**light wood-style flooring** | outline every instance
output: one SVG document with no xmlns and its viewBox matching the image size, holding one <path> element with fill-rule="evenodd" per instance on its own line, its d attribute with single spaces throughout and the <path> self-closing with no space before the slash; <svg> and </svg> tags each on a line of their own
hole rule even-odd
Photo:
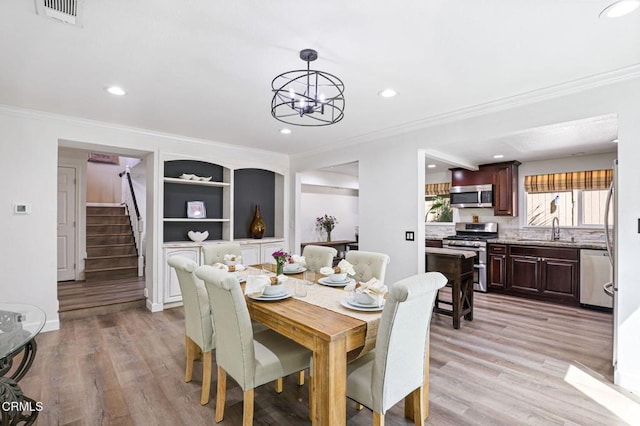
<svg viewBox="0 0 640 426">
<path fill-rule="evenodd" d="M 632 397 L 609 383 L 612 377 L 611 356 L 612 314 L 491 294 L 476 294 L 474 322 L 463 321 L 460 330 L 453 330 L 450 316 L 434 315 L 431 334 L 430 412 L 427 425 L 613 425 L 632 424 L 628 414 L 639 407 Z M 25 394 L 45 405 L 38 421 L 40 425 L 214 425 L 215 382 L 212 387 L 212 399 L 207 406 L 200 406 L 201 364 L 196 362 L 193 382 L 184 383 L 184 319 L 181 307 L 152 314 L 141 308 L 88 318 L 62 321 L 61 330 L 37 336 L 39 348 L 33 368 L 21 382 Z M 259 388 L 255 396 L 255 425 L 291 425 L 308 424 L 307 386 L 298 387 L 293 376 L 285 380 L 285 391 L 278 396 L 270 384 Z M 242 424 L 242 392 L 230 378 L 224 425 Z M 370 425 L 372 415 L 367 409 L 356 411 L 353 403 L 348 402 L 348 425 Z M 386 425 L 406 425 L 401 402 L 386 415 Z M 607 408 L 609 398 L 615 398 L 627 411 L 615 413 Z M 595 399 L 588 394 L 597 390 Z"/>
</svg>

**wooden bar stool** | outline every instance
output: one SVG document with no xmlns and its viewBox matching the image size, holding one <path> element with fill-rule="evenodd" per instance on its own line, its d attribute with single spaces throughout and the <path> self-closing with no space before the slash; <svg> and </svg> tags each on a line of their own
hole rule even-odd
<svg viewBox="0 0 640 426">
<path fill-rule="evenodd" d="M 448 280 L 447 287 L 451 287 L 451 300 L 443 300 L 439 290 L 434 303 L 434 312 L 450 316 L 452 316 L 454 329 L 460 329 L 460 320 L 463 316 L 464 319 L 469 321 L 473 320 L 473 285 L 474 261 L 475 253 L 471 251 L 465 251 L 437 248 L 426 248 L 426 272 L 441 272 Z M 449 306 L 444 307 L 440 305 Z"/>
</svg>

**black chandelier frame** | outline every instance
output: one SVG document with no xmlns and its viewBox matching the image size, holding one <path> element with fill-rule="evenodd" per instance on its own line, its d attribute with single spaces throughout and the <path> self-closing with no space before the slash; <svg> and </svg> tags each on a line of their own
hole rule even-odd
<svg viewBox="0 0 640 426">
<path fill-rule="evenodd" d="M 312 49 L 305 49 L 300 52 L 300 58 L 307 62 L 307 69 L 289 71 L 278 75 L 272 81 L 273 96 L 271 106 L 271 113 L 274 118 L 287 124 L 302 126 L 324 126 L 334 124 L 344 119 L 344 110 L 345 104 L 344 93 L 345 87 L 343 82 L 333 74 L 317 70 L 310 69 L 310 62 L 316 60 L 318 56 L 316 51 Z"/>
</svg>

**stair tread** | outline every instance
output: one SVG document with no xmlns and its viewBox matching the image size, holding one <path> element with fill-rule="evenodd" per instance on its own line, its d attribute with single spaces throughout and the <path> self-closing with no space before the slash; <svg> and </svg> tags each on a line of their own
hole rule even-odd
<svg viewBox="0 0 640 426">
<path fill-rule="evenodd" d="M 87 234 L 87 236 L 131 236 L 131 233 L 117 233 L 113 234 L 109 233 L 111 234 Z"/>
<path fill-rule="evenodd" d="M 85 273 L 101 272 L 108 271 L 126 270 L 129 269 L 136 269 L 139 267 L 136 265 L 134 266 L 121 266 L 104 268 L 90 269 L 85 269 Z"/>
<path fill-rule="evenodd" d="M 137 257 L 137 254 L 133 253 L 134 254 L 124 254 L 116 255 L 96 256 L 89 256 L 85 259 L 87 260 L 91 260 L 104 259 L 116 258 Z"/>
</svg>

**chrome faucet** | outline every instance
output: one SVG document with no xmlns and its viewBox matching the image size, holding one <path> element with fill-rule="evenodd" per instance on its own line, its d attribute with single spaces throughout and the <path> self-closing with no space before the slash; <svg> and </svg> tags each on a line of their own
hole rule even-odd
<svg viewBox="0 0 640 426">
<path fill-rule="evenodd" d="M 558 217 L 554 217 L 552 221 L 552 240 L 559 240 L 560 238 L 559 220 Z"/>
</svg>

